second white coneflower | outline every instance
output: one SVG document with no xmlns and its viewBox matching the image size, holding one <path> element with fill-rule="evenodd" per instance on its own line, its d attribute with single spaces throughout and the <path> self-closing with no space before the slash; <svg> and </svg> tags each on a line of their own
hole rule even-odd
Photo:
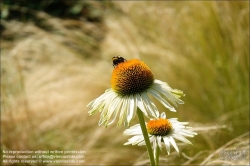
<svg viewBox="0 0 250 166">
<path fill-rule="evenodd" d="M 152 144 L 154 153 L 154 157 L 157 161 L 157 151 L 158 149 L 162 150 L 162 144 L 164 144 L 169 155 L 170 151 L 170 146 L 171 144 L 178 153 L 180 151 L 179 150 L 175 140 L 176 139 L 188 144 L 191 144 L 191 142 L 185 138 L 188 137 L 192 137 L 198 134 L 193 131 L 189 129 L 192 127 L 187 127 L 188 122 L 180 122 L 176 119 L 178 118 L 173 118 L 167 119 L 166 116 L 165 112 L 163 112 L 160 117 L 156 119 L 151 119 L 147 124 L 146 122 L 146 126 L 148 133 L 149 139 Z M 141 125 L 137 124 L 124 131 L 124 135 L 133 135 L 133 137 L 129 139 L 127 143 L 123 144 L 125 145 L 129 145 L 130 144 L 134 145 L 138 144 L 139 146 L 141 145 L 145 145 L 145 140 L 141 129 Z"/>
<path fill-rule="evenodd" d="M 128 126 L 130 122 L 134 117 L 136 113 L 137 107 L 141 110 L 145 116 L 150 117 L 158 117 L 159 113 L 154 103 L 150 100 L 149 95 L 155 98 L 167 108 L 171 111 L 176 111 L 175 109 L 168 101 L 175 105 L 185 103 L 178 98 L 184 95 L 182 91 L 169 87 L 167 83 L 155 79 L 152 72 L 146 64 L 138 59 L 126 60 L 124 58 L 117 56 L 112 59 L 114 68 L 111 79 L 111 88 L 106 90 L 105 93 L 100 96 L 87 105 L 92 109 L 89 111 L 89 115 L 92 115 L 99 111 L 101 114 L 99 125 L 103 125 L 107 126 L 114 122 L 118 115 L 119 116 L 118 127 L 123 121 L 125 126 Z"/>
</svg>

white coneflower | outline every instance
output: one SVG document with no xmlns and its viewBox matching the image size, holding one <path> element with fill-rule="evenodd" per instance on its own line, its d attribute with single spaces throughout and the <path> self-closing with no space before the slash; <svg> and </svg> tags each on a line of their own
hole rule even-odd
<svg viewBox="0 0 250 166">
<path fill-rule="evenodd" d="M 147 65 L 143 62 L 137 59 L 127 60 L 121 57 L 117 56 L 112 59 L 114 68 L 111 79 L 111 88 L 106 90 L 105 93 L 100 96 L 87 105 L 92 109 L 88 112 L 90 116 L 94 114 L 98 111 L 101 112 L 101 117 L 98 125 L 104 124 L 105 126 L 109 125 L 114 122 L 117 116 L 119 116 L 118 127 L 123 121 L 125 126 L 128 126 L 130 122 L 134 117 L 138 108 L 148 117 L 158 117 L 159 113 L 154 103 L 150 100 L 149 95 L 153 96 L 155 98 L 167 108 L 171 111 L 176 111 L 174 107 L 169 104 L 168 100 L 175 105 L 185 103 L 179 99 L 183 94 L 183 92 L 179 90 L 170 88 L 167 83 L 155 79 L 151 71 Z"/>
<path fill-rule="evenodd" d="M 174 147 L 177 152 L 179 152 L 179 150 L 175 141 L 175 139 L 179 140 L 185 143 L 191 144 L 191 142 L 184 137 L 192 137 L 198 134 L 188 129 L 191 127 L 185 127 L 189 123 L 187 122 L 180 122 L 175 118 L 166 119 L 166 115 L 164 111 L 158 119 L 153 119 L 146 123 L 146 127 L 148 132 L 149 139 L 153 146 L 154 156 L 156 152 L 158 146 L 162 151 L 162 143 L 164 144 L 167 150 L 168 154 L 170 153 L 170 144 Z M 129 141 L 124 144 L 124 145 L 128 145 L 130 144 L 134 145 L 138 144 L 140 146 L 145 144 L 144 138 L 142 134 L 141 125 L 137 124 L 124 131 L 124 135 L 135 135 L 131 138 L 127 140 Z"/>
</svg>

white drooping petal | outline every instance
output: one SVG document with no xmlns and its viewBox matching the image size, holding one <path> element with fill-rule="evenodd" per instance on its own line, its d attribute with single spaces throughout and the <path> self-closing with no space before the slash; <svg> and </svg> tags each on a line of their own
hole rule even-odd
<svg viewBox="0 0 250 166">
<path fill-rule="evenodd" d="M 122 105 L 120 114 L 119 119 L 117 126 L 120 126 L 123 121 L 124 116 L 126 109 L 128 100 L 126 100 L 126 98 L 121 99 L 123 100 L 123 104 Z"/>
<path fill-rule="evenodd" d="M 137 99 L 136 101 L 134 97 L 132 94 L 129 98 L 130 104 L 129 102 L 129 107 L 127 108 L 130 108 L 126 111 L 128 111 L 127 116 L 127 121 L 128 123 L 134 118 L 137 108 L 136 104 L 137 106 Z"/>
<path fill-rule="evenodd" d="M 183 92 L 179 90 L 175 89 L 172 89 L 172 88 L 168 86 L 168 84 L 159 80 L 156 80 L 154 81 L 155 83 L 152 88 L 161 94 L 163 98 L 168 100 L 176 106 L 177 106 L 177 102 L 179 104 L 184 104 L 184 102 L 178 98 L 181 97 L 183 94 Z"/>
<path fill-rule="evenodd" d="M 154 104 L 152 101 L 151 103 L 151 101 L 146 93 L 142 93 L 141 96 L 142 100 L 147 108 L 148 111 L 150 115 L 156 118 L 159 116 L 159 112 L 157 108 Z"/>
<path fill-rule="evenodd" d="M 162 104 L 171 111 L 176 112 L 175 108 L 168 103 L 164 98 L 162 98 L 158 92 L 152 89 L 149 89 L 148 92 L 154 97 Z"/>
<path fill-rule="evenodd" d="M 149 134 L 149 139 L 151 143 L 155 140 L 155 137 L 154 136 L 150 136 Z M 137 145 L 140 146 L 147 144 L 145 142 L 145 141 L 142 141 L 142 142 Z"/>
<path fill-rule="evenodd" d="M 153 148 L 154 154 L 154 158 L 156 158 L 157 148 L 158 144 L 157 141 L 157 137 L 155 137 L 155 139 L 153 141 Z"/>
<path fill-rule="evenodd" d="M 144 114 L 145 115 L 148 117 L 148 114 L 146 108 L 145 108 L 142 100 L 140 94 L 137 94 L 136 97 L 137 101 L 137 105 L 139 108 Z"/>
<path fill-rule="evenodd" d="M 102 104 L 105 99 L 110 97 L 110 94 L 111 96 L 113 92 L 109 90 L 106 90 L 105 93 L 100 96 L 99 97 L 88 104 L 87 107 L 93 107 L 97 106 L 97 107 L 101 104 Z"/>
<path fill-rule="evenodd" d="M 156 136 L 157 140 L 157 144 L 160 149 L 161 151 L 162 149 L 161 143 L 162 137 L 161 136 Z"/>
<path fill-rule="evenodd" d="M 191 142 L 181 135 L 179 134 L 173 134 L 172 136 L 176 139 L 177 139 L 183 142 L 190 144 L 193 144 Z"/>
<path fill-rule="evenodd" d="M 118 96 L 114 96 L 110 101 L 111 101 L 108 107 L 107 112 L 105 116 L 105 117 L 108 121 L 110 118 L 117 108 L 117 107 L 120 102 L 120 100 Z"/>
<path fill-rule="evenodd" d="M 108 124 L 108 125 L 112 124 L 115 120 L 117 116 L 119 111 L 121 108 L 122 104 L 122 100 L 119 100 L 116 108 L 114 111 L 113 116 Z"/>
<path fill-rule="evenodd" d="M 178 153 L 179 153 L 179 150 L 174 139 L 173 140 L 172 136 L 167 137 L 169 138 L 169 141 L 173 146 Z"/>
<path fill-rule="evenodd" d="M 101 109 L 102 114 L 101 112 L 101 117 L 99 123 L 98 122 L 99 126 L 103 124 L 106 126 L 108 125 L 108 121 L 116 108 L 118 103 L 120 102 L 116 101 L 120 99 L 118 98 L 117 94 L 113 93 L 112 93 L 109 98 L 106 98 L 105 104 L 102 110 Z M 109 99 L 109 101 L 106 100 Z"/>
<path fill-rule="evenodd" d="M 168 137 L 163 137 L 164 143 L 166 147 L 168 154 L 169 156 L 170 152 L 170 143 Z"/>
<path fill-rule="evenodd" d="M 133 137 L 127 140 L 129 141 L 124 144 L 125 145 L 133 144 L 132 145 L 138 144 L 143 141 L 144 141 L 144 139 L 142 135 L 138 135 Z"/>
<path fill-rule="evenodd" d="M 184 136 L 190 137 L 194 137 L 192 136 L 196 135 L 196 133 L 189 130 L 184 130 L 186 129 L 179 131 L 178 133 Z"/>
<path fill-rule="evenodd" d="M 138 135 L 142 134 L 141 127 L 139 124 L 137 124 L 133 126 L 128 129 L 127 128 L 124 132 L 124 135 Z"/>
<path fill-rule="evenodd" d="M 93 108 L 88 112 L 90 116 L 91 115 L 95 114 L 99 109 L 99 111 L 103 108 L 106 103 L 105 102 L 104 103 L 105 97 L 109 97 L 110 94 L 104 93 L 103 95 L 89 103 L 87 106 L 91 108 Z"/>
</svg>

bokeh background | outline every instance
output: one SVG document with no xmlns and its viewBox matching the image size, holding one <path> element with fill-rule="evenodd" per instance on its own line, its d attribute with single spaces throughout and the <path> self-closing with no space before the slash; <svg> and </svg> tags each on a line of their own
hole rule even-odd
<svg viewBox="0 0 250 166">
<path fill-rule="evenodd" d="M 166 82 L 173 88 L 183 90 L 186 95 L 183 99 L 186 103 L 177 107 L 177 113 L 172 113 L 155 101 L 161 111 L 166 111 L 168 117 L 176 117 L 181 121 L 188 121 L 198 135 L 190 139 L 192 146 L 178 142 L 180 149 L 180 154 L 176 153 L 172 147 L 169 157 L 165 149 L 161 152 L 160 164 L 183 165 L 236 164 L 247 165 L 249 161 L 249 1 L 180 1 L 176 2 L 170 1 L 93 1 L 41 0 L 32 1 L 24 0 L 2 0 L 1 5 L 1 131 L 1 150 L 86 150 L 85 165 L 138 165 L 148 164 L 146 146 L 123 146 L 129 137 L 122 135 L 126 127 L 116 127 L 116 122 L 107 128 L 97 125 L 100 114 L 89 117 L 86 105 L 110 87 L 110 79 L 113 68 L 111 58 L 118 55 L 122 56 L 127 59 L 137 58 L 145 62 L 152 70 L 156 78 Z M 238 150 L 247 152 L 247 157 L 241 160 L 220 160 L 220 153 L 226 150 Z M 132 125 L 139 121 L 134 118 Z"/>
</svg>

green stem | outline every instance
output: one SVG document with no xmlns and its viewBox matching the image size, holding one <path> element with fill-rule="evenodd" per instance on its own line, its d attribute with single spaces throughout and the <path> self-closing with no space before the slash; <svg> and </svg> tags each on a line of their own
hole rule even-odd
<svg viewBox="0 0 250 166">
<path fill-rule="evenodd" d="M 140 123 L 141 129 L 143 134 L 147 149 L 149 158 L 150 160 L 151 165 L 154 166 L 155 166 L 154 156 L 153 153 L 149 139 L 148 134 L 145 123 L 144 117 L 142 112 L 138 107 L 137 112 L 138 118 Z"/>
<path fill-rule="evenodd" d="M 155 162 L 157 166 L 159 165 L 159 157 L 160 149 L 158 145 L 157 144 L 156 155 Z"/>
</svg>

